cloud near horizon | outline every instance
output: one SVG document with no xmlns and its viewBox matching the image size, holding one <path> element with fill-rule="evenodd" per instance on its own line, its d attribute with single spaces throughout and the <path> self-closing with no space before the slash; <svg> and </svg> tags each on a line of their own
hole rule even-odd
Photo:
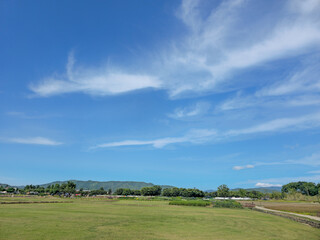
<svg viewBox="0 0 320 240">
<path fill-rule="evenodd" d="M 277 184 L 265 183 L 261 183 L 259 182 L 254 185 L 257 187 L 281 187 L 282 185 L 281 184 Z"/>
<path fill-rule="evenodd" d="M 290 177 L 272 178 L 260 180 L 249 180 L 248 183 L 254 183 L 259 184 L 257 183 L 264 184 L 272 184 L 273 186 L 286 184 L 290 182 L 304 181 L 315 182 L 320 181 L 320 175 L 314 175 L 312 176 Z"/>
</svg>

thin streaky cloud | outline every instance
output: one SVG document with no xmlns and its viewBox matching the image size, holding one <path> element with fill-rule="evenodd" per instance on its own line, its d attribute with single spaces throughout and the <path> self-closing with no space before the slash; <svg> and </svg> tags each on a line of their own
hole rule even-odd
<svg viewBox="0 0 320 240">
<path fill-rule="evenodd" d="M 206 114 L 209 110 L 211 106 L 210 103 L 206 102 L 198 102 L 190 106 L 182 108 L 179 108 L 175 109 L 173 113 L 168 114 L 169 117 L 175 119 L 186 119 L 195 117 L 200 116 Z"/>
<path fill-rule="evenodd" d="M 125 146 L 151 145 L 156 148 L 162 148 L 167 145 L 171 144 L 180 143 L 191 143 L 198 144 L 206 142 L 215 135 L 216 135 L 216 131 L 212 129 L 198 129 L 190 131 L 187 135 L 180 137 L 170 137 L 144 141 L 134 140 L 125 140 L 123 141 L 106 143 L 97 145 L 98 146 L 91 147 L 91 149 L 100 148 L 118 147 Z"/>
<path fill-rule="evenodd" d="M 235 166 L 234 165 L 233 170 L 237 170 L 250 169 L 256 167 L 253 165 L 247 164 L 249 165 L 239 166 Z"/>
<path fill-rule="evenodd" d="M 298 159 L 292 159 L 274 162 L 257 162 L 253 164 L 241 166 L 234 166 L 233 169 L 236 170 L 240 170 L 250 168 L 254 168 L 264 166 L 284 165 L 300 165 L 311 166 L 315 167 L 316 166 L 320 166 L 320 153 L 318 152 L 317 152 Z M 311 171 L 307 173 L 320 173 L 319 171 Z"/>
<path fill-rule="evenodd" d="M 283 80 L 280 79 L 275 83 L 265 86 L 253 93 L 248 93 L 246 94 L 240 91 L 236 93 L 236 95 L 224 101 L 216 106 L 216 112 L 261 107 L 267 107 L 271 108 L 276 107 L 280 107 L 284 108 L 293 107 L 311 106 L 320 104 L 320 99 L 319 95 L 320 89 L 320 64 L 318 63 L 319 59 L 315 60 L 312 60 L 308 67 L 305 67 L 298 71 L 296 70 L 289 75 L 292 75 Z"/>
<path fill-rule="evenodd" d="M 273 132 L 286 131 L 288 132 L 317 127 L 320 125 L 320 113 L 309 115 L 295 118 L 289 118 L 277 119 L 264 123 L 249 128 L 245 128 L 234 130 L 230 130 L 226 132 L 220 132 L 220 133 L 213 129 L 199 129 L 191 131 L 182 137 L 171 137 L 163 138 L 152 140 L 147 140 L 143 141 L 139 140 L 125 140 L 117 142 L 113 142 L 101 144 L 91 147 L 92 148 L 102 148 L 115 147 L 128 146 L 147 145 L 151 145 L 156 148 L 161 148 L 167 145 L 177 143 L 181 143 L 185 142 L 197 144 L 209 142 L 217 142 L 229 140 L 232 140 L 232 138 L 245 135 L 249 135 L 265 133 Z"/>
<path fill-rule="evenodd" d="M 227 136 L 234 136 L 250 134 L 254 134 L 267 132 L 282 131 L 296 131 L 300 129 L 305 129 L 309 128 L 318 127 L 320 124 L 320 113 L 316 113 L 314 114 L 306 115 L 301 117 L 293 118 L 282 118 L 269 121 L 252 127 L 241 129 L 235 130 L 231 130 L 227 132 L 226 133 Z"/>
<path fill-rule="evenodd" d="M 13 143 L 24 144 L 41 145 L 55 146 L 63 144 L 64 143 L 60 142 L 48 138 L 40 137 L 32 137 L 30 138 L 10 138 L 5 140 L 5 142 Z"/>
<path fill-rule="evenodd" d="M 256 91 L 256 96 L 278 96 L 298 93 L 305 92 L 320 92 L 320 64 L 315 64 L 311 68 L 311 66 L 299 72 L 294 73 L 290 78 L 284 81 L 279 82 L 267 87 L 263 88 L 257 92 Z"/>
</svg>

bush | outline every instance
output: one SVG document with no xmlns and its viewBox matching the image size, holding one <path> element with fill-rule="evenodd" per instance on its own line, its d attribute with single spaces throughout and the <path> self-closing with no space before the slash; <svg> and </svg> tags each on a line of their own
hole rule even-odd
<svg viewBox="0 0 320 240">
<path fill-rule="evenodd" d="M 173 200 L 175 201 L 171 201 L 170 200 L 169 205 L 175 205 L 192 206 L 203 206 L 201 207 L 209 206 L 211 203 L 209 201 L 197 200 Z"/>
<path fill-rule="evenodd" d="M 241 204 L 240 203 L 233 200 L 222 200 L 220 201 L 214 201 L 213 203 L 213 207 L 222 208 L 243 208 Z"/>
</svg>

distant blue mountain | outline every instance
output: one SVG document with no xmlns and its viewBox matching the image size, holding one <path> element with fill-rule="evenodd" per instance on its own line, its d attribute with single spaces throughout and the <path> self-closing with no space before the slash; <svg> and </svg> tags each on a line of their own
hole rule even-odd
<svg viewBox="0 0 320 240">
<path fill-rule="evenodd" d="M 261 187 L 257 188 L 247 188 L 244 190 L 251 191 L 258 191 L 264 193 L 281 192 L 281 187 Z M 231 189 L 231 191 L 236 191 L 240 189 L 241 188 L 234 188 L 236 189 Z M 206 190 L 206 192 L 213 192 L 218 190 Z"/>
</svg>

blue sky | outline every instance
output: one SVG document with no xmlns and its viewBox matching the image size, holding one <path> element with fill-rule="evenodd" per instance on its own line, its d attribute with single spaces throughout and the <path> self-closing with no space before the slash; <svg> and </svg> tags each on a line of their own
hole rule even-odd
<svg viewBox="0 0 320 240">
<path fill-rule="evenodd" d="M 219 1 L 142 1 L 116 1 L 0 1 L 0 182 L 12 184 L 36 184 L 69 179 L 106 181 L 111 180 L 129 180 L 213 190 L 222 183 L 232 187 L 275 186 L 298 180 L 319 182 L 320 176 L 320 0 L 260 1 L 247 0 Z"/>
</svg>

